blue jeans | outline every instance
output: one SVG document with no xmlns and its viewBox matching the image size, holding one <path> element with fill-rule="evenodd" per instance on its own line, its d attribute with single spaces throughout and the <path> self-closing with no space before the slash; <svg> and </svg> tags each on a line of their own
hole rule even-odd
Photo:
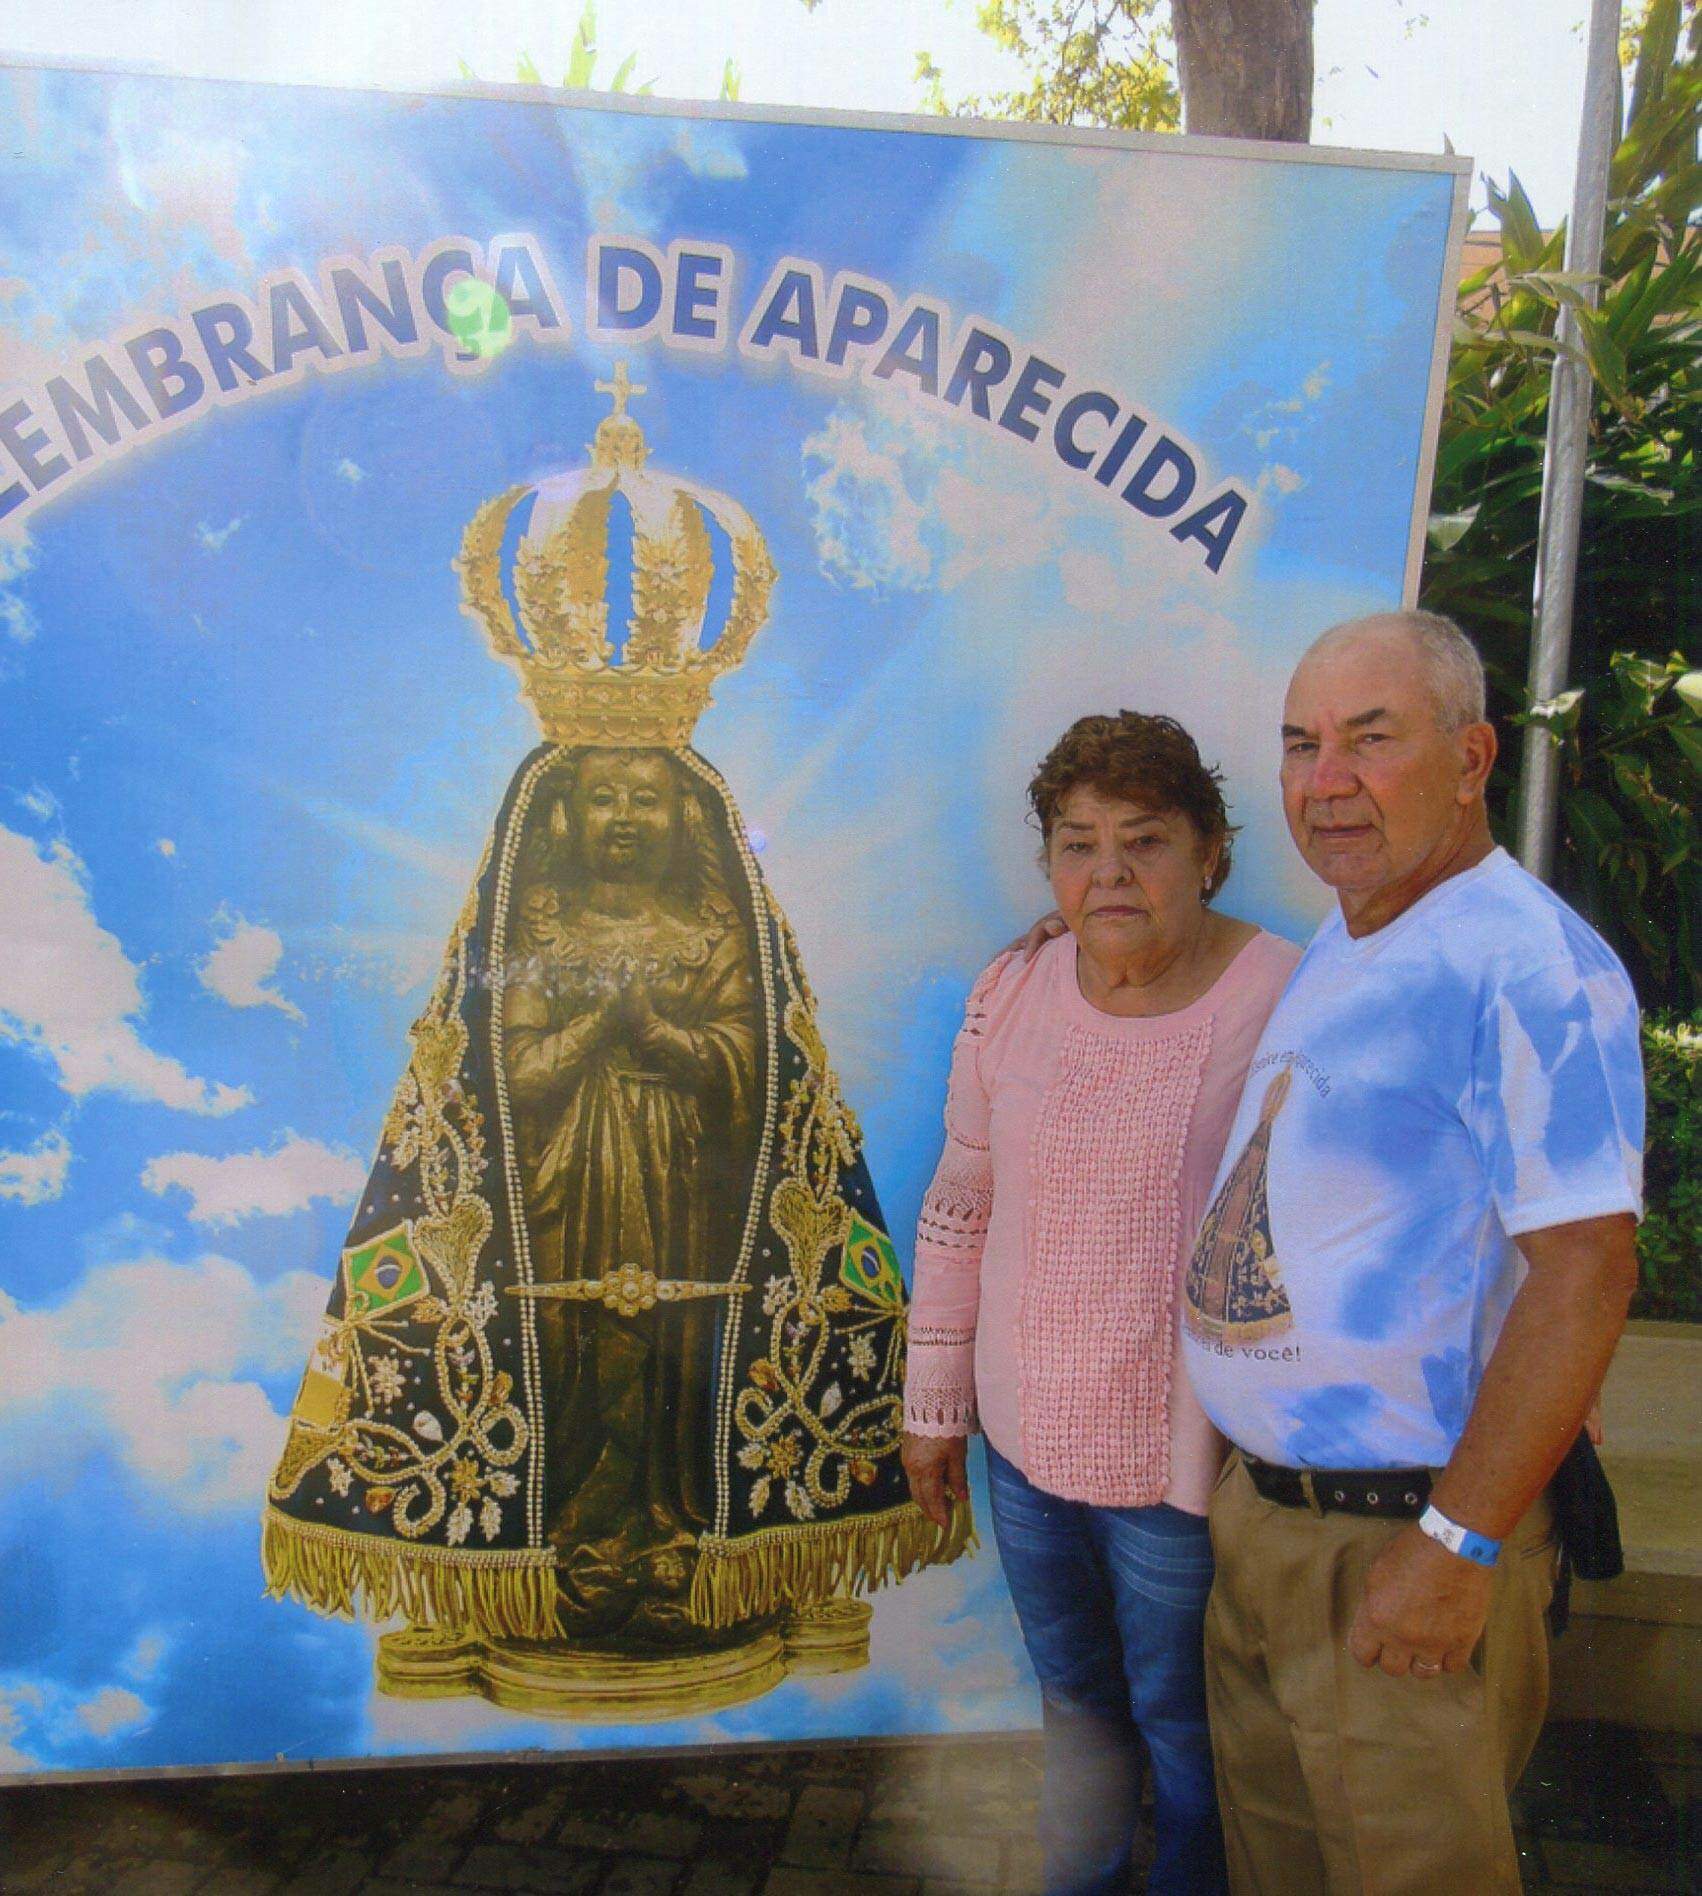
<svg viewBox="0 0 1702 1896">
<path fill-rule="evenodd" d="M 1202 1633 L 1213 1568 L 1207 1521 L 1163 1504 L 1139 1508 L 1101 1507 L 1065 1500 L 1037 1489 L 988 1443 L 987 1448 L 992 1524 L 1009 1588 L 1042 1695 L 1045 1741 L 1040 1827 L 1047 1896 L 1108 1896 L 1128 1890 L 1139 1814 L 1142 1740 L 1151 1759 L 1157 1850 L 1147 1889 L 1167 1893 L 1221 1892 L 1225 1876 L 1205 1700 Z"/>
</svg>

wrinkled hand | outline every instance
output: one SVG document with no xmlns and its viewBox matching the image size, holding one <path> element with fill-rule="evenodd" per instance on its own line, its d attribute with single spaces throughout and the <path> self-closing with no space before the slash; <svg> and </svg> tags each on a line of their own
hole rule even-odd
<svg viewBox="0 0 1702 1896">
<path fill-rule="evenodd" d="M 926 1436 L 904 1432 L 901 1449 L 901 1460 L 913 1500 L 937 1527 L 948 1528 L 954 1502 L 967 1499 L 969 1491 L 966 1462 L 967 1438 Z"/>
<path fill-rule="evenodd" d="M 1025 961 L 1030 961 L 1047 942 L 1065 933 L 1068 927 L 1061 915 L 1055 908 L 1035 922 L 1024 935 L 1011 942 L 1004 952 L 1011 953 L 1022 951 Z"/>
<path fill-rule="evenodd" d="M 1493 1572 L 1446 1550 L 1412 1524 L 1405 1527 L 1374 1561 L 1346 1642 L 1353 1657 L 1366 1669 L 1376 1665 L 1392 1677 L 1411 1676 L 1419 1680 L 1465 1669 L 1482 1633 L 1488 1610 Z"/>
</svg>

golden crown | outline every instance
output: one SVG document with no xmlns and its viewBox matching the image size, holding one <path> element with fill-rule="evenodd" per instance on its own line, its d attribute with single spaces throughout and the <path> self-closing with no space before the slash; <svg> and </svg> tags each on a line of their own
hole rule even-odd
<svg viewBox="0 0 1702 1896">
<path fill-rule="evenodd" d="M 775 570 L 763 538 L 742 505 L 695 483 L 647 467 L 648 448 L 638 422 L 627 412 L 628 398 L 646 393 L 619 363 L 612 381 L 593 384 L 614 403 L 595 431 L 589 466 L 511 488 L 483 505 L 468 526 L 455 565 L 462 582 L 463 610 L 481 624 L 494 654 L 515 667 L 547 739 L 559 743 L 678 748 L 688 743 L 717 677 L 739 664 L 767 617 Z M 609 638 L 610 521 L 617 494 L 632 516 L 631 615 L 619 657 Z M 733 570 L 730 608 L 719 638 L 701 643 L 716 563 L 710 525 L 719 528 L 730 544 Z M 532 504 L 509 574 L 521 623 L 510 606 L 501 556 L 511 519 L 528 499 Z"/>
</svg>

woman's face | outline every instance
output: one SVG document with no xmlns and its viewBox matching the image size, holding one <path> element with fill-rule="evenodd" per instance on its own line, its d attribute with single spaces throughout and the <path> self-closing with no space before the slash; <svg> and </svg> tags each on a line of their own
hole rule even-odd
<svg viewBox="0 0 1702 1896">
<path fill-rule="evenodd" d="M 572 796 L 572 819 L 584 867 L 594 878 L 607 882 L 658 883 L 671 864 L 674 837 L 679 817 L 679 791 L 667 758 L 656 754 L 591 751 L 579 763 Z"/>
<path fill-rule="evenodd" d="M 1057 811 L 1046 849 L 1047 869 L 1057 907 L 1082 948 L 1111 962 L 1160 952 L 1183 939 L 1199 918 L 1203 886 L 1216 866 L 1217 847 L 1207 847 L 1191 820 L 1178 812 L 1158 811 L 1081 784 L 1066 794 Z"/>
</svg>

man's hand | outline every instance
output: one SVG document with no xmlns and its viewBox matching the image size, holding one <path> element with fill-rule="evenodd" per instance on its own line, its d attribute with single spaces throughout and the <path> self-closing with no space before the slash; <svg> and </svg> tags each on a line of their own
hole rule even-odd
<svg viewBox="0 0 1702 1896">
<path fill-rule="evenodd" d="M 1347 1637 L 1351 1655 L 1364 1667 L 1378 1666 L 1390 1676 L 1411 1676 L 1422 1679 L 1465 1669 L 1481 1636 L 1488 1612 L 1493 1571 L 1452 1553 L 1428 1537 L 1413 1522 L 1391 1541 L 1370 1567 L 1364 1594 Z"/>
<path fill-rule="evenodd" d="M 1022 952 L 1026 961 L 1032 960 L 1045 944 L 1066 932 L 1067 926 L 1061 914 L 1055 908 L 1037 920 L 1026 933 L 1009 944 L 1005 952 L 1009 953 Z"/>
<path fill-rule="evenodd" d="M 918 1435 L 906 1432 L 902 1439 L 901 1460 L 913 1499 L 930 1521 L 942 1529 L 949 1528 L 954 1501 L 967 1499 L 969 1491 L 966 1463 L 967 1438 Z"/>
</svg>

